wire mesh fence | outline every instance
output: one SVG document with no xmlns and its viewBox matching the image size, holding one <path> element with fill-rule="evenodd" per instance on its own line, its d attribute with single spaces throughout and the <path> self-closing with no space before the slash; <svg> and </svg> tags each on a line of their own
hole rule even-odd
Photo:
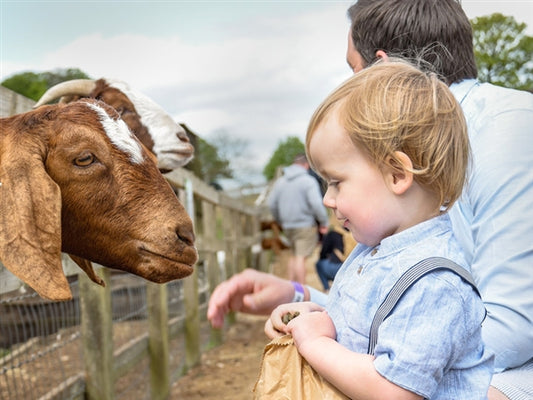
<svg viewBox="0 0 533 400">
<path fill-rule="evenodd" d="M 66 302 L 51 302 L 41 299 L 34 291 L 22 294 L 4 294 L 0 299 L 0 349 L 2 356 L 0 360 L 0 399 L 37 399 L 53 389 L 57 383 L 65 380 L 74 373 L 82 370 L 82 361 L 79 344 L 80 332 L 79 298 Z M 70 284 L 74 293 L 77 293 L 77 281 Z"/>
<path fill-rule="evenodd" d="M 0 295 L 0 399 L 42 399 L 47 398 L 62 399 L 83 398 L 84 385 L 78 385 L 76 389 L 63 392 L 59 389 L 63 383 L 83 375 L 84 370 L 80 323 L 80 303 L 78 295 L 78 283 L 76 279 L 70 284 L 74 299 L 64 302 L 51 302 L 41 298 L 35 292 L 19 293 L 9 293 Z M 146 282 L 140 278 L 130 275 L 118 273 L 112 275 L 111 297 L 113 325 L 113 347 L 118 350 L 139 339 L 147 336 L 147 322 Z M 174 377 L 179 377 L 184 367 L 184 343 L 179 331 L 183 328 L 184 308 L 183 281 L 175 281 L 167 284 L 169 319 L 174 326 L 174 331 L 170 345 L 170 366 Z M 143 378 L 148 374 L 148 359 L 145 357 L 132 369 L 115 381 L 116 398 L 133 398 L 137 399 L 150 398 L 149 381 Z M 208 288 L 204 273 L 199 273 L 199 297 L 203 298 L 201 304 L 205 307 L 208 296 Z M 207 336 L 203 334 L 205 343 Z"/>
</svg>

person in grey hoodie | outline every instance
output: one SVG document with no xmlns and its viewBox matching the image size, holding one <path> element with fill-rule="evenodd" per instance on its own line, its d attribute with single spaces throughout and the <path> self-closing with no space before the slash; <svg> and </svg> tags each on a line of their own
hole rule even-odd
<svg viewBox="0 0 533 400">
<path fill-rule="evenodd" d="M 280 224 L 290 243 L 290 254 L 288 264 L 289 279 L 295 282 L 296 296 L 298 293 L 299 284 L 305 284 L 305 261 L 312 253 L 318 242 L 318 232 L 325 234 L 328 230 L 328 218 L 326 209 L 323 205 L 319 183 L 314 177 L 309 174 L 309 164 L 304 154 L 299 154 L 294 159 L 293 164 L 285 168 L 282 175 L 275 183 L 268 200 L 270 210 L 275 220 Z"/>
</svg>

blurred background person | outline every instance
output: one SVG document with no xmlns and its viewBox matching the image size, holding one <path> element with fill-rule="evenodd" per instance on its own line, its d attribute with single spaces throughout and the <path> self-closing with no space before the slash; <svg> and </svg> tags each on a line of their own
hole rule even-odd
<svg viewBox="0 0 533 400">
<path fill-rule="evenodd" d="M 324 291 L 328 291 L 330 287 L 330 281 L 333 281 L 337 272 L 344 261 L 356 245 L 356 241 L 348 230 L 343 227 L 334 215 L 330 215 L 330 225 L 328 233 L 323 237 L 319 257 L 316 263 L 316 268 L 317 274 L 323 287 Z"/>
<path fill-rule="evenodd" d="M 318 181 L 309 174 L 309 164 L 304 153 L 294 157 L 293 164 L 283 169 L 283 174 L 275 183 L 268 200 L 269 208 L 275 220 L 282 228 L 284 233 L 289 241 L 290 251 L 288 263 L 288 276 L 290 280 L 301 284 L 305 283 L 306 268 L 305 263 L 306 259 L 311 256 L 318 243 L 319 233 L 326 234 L 328 230 L 328 218 L 326 210 L 322 202 L 321 190 Z"/>
</svg>

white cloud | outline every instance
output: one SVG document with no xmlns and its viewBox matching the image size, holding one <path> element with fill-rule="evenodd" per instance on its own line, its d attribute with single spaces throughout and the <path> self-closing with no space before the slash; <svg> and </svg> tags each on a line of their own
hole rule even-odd
<svg viewBox="0 0 533 400">
<path fill-rule="evenodd" d="M 461 4 L 465 12 L 470 19 L 477 17 L 490 15 L 494 13 L 500 13 L 504 15 L 512 15 L 518 23 L 527 23 L 526 32 L 529 35 L 533 35 L 533 1 L 529 0 L 462 0 Z"/>
<path fill-rule="evenodd" d="M 248 21 L 239 29 L 240 34 L 218 42 L 215 37 L 211 42 L 186 42 L 178 36 L 162 37 L 150 37 L 139 34 L 125 34 L 108 36 L 98 33 L 81 36 L 45 56 L 40 64 L 42 70 L 74 65 L 94 76 L 115 76 L 127 81 L 141 89 L 162 85 L 234 84 L 236 89 L 245 85 L 251 89 L 264 84 L 269 86 L 290 83 L 301 84 L 309 82 L 308 78 L 330 69 L 332 63 L 342 63 L 345 44 L 341 38 L 346 35 L 348 24 L 345 14 L 345 8 L 342 4 L 323 12 L 298 16 L 289 20 L 282 17 L 275 19 Z M 331 60 L 336 50 L 339 59 Z"/>
<path fill-rule="evenodd" d="M 221 127 L 227 126 L 231 124 L 233 120 L 232 116 L 228 114 L 223 110 L 212 108 L 206 108 L 202 109 L 197 109 L 185 110 L 179 113 L 174 116 L 175 121 L 182 123 L 186 123 L 192 129 L 199 132 L 211 132 L 215 131 Z"/>
</svg>

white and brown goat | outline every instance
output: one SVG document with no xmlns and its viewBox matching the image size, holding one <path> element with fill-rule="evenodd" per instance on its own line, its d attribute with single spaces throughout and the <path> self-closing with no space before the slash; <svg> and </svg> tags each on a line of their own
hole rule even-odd
<svg viewBox="0 0 533 400">
<path fill-rule="evenodd" d="M 71 299 L 71 292 L 62 268 L 61 251 L 68 253 L 93 281 L 103 284 L 92 268 L 90 260 L 105 266 L 129 272 L 151 281 L 161 283 L 185 277 L 190 274 L 197 259 L 192 221 L 157 167 L 153 157 L 131 133 L 114 109 L 102 102 L 86 99 L 71 103 L 44 106 L 32 111 L 0 120 L 0 260 L 6 267 L 43 297 L 55 300 Z"/>
<path fill-rule="evenodd" d="M 143 94 L 132 89 L 127 83 L 117 80 L 101 78 L 97 80 L 81 79 L 66 81 L 54 86 L 44 93 L 34 107 L 38 107 L 57 99 L 64 103 L 73 101 L 82 98 L 92 98 L 100 100 L 115 108 L 130 129 L 149 150 L 154 153 L 158 161 L 158 166 L 163 173 L 185 165 L 193 158 L 194 148 L 182 126 L 176 123 L 168 113 L 152 100 Z"/>
</svg>

